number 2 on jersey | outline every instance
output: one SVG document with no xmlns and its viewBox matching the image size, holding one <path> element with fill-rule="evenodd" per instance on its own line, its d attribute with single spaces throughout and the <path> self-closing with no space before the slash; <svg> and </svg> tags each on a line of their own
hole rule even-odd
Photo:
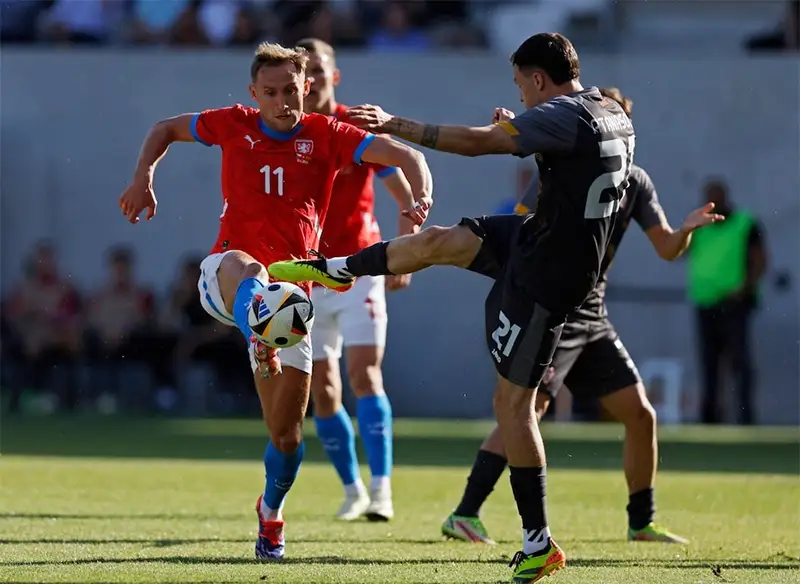
<svg viewBox="0 0 800 584">
<path fill-rule="evenodd" d="M 629 136 L 627 143 L 621 138 L 599 141 L 600 159 L 620 158 L 621 164 L 618 170 L 605 173 L 595 179 L 588 190 L 584 218 L 589 219 L 602 219 L 610 216 L 618 211 L 622 196 L 612 195 L 610 201 L 601 201 L 603 193 L 612 189 L 618 189 L 628 179 L 635 146 L 635 136 Z"/>
<path fill-rule="evenodd" d="M 270 165 L 266 165 L 259 170 L 264 176 L 264 183 L 265 193 L 269 195 L 273 193 L 273 189 L 274 187 L 278 196 L 284 196 L 284 171 L 283 167 L 279 167 L 272 169 Z M 273 182 L 276 184 L 273 188 Z M 274 180 L 272 176 L 276 177 Z"/>
</svg>

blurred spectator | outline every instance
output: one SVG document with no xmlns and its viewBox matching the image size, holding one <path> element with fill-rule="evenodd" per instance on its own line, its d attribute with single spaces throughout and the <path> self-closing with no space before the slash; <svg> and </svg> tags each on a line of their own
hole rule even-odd
<svg viewBox="0 0 800 584">
<path fill-rule="evenodd" d="M 341 0 L 332 2 L 308 1 L 292 1 L 276 0 L 275 5 L 275 12 L 280 18 L 283 28 L 282 39 L 285 44 L 291 45 L 299 39 L 311 37 L 319 39 L 338 47 L 363 45 L 363 37 L 359 21 L 349 5 L 343 5 Z"/>
<path fill-rule="evenodd" d="M 132 38 L 135 43 L 146 44 L 160 44 L 169 42 L 175 33 L 176 26 L 187 14 L 193 11 L 191 0 L 133 0 L 132 7 Z"/>
<path fill-rule="evenodd" d="M 160 321 L 163 338 L 171 338 L 174 349 L 174 364 L 179 371 L 191 362 L 207 364 L 214 370 L 218 392 L 237 394 L 250 389 L 252 378 L 246 346 L 237 328 L 222 325 L 208 315 L 200 302 L 197 284 L 200 274 L 200 259 L 188 259 L 180 271 L 162 311 Z M 161 383 L 160 401 L 166 403 L 170 400 L 167 396 L 178 385 L 173 377 L 168 383 Z"/>
<path fill-rule="evenodd" d="M 52 41 L 82 44 L 98 44 L 108 41 L 124 15 L 125 4 L 116 0 L 56 0 L 48 14 L 45 30 L 45 36 Z"/>
<path fill-rule="evenodd" d="M 53 0 L 1 0 L 0 5 L 0 41 L 4 43 L 30 43 L 37 41 L 38 23 L 39 17 L 53 4 Z"/>
<path fill-rule="evenodd" d="M 257 38 L 256 30 L 254 26 L 254 15 L 249 4 L 245 2 L 238 2 L 234 0 L 204 0 L 200 5 L 198 11 L 198 18 L 200 26 L 211 45 L 216 46 L 241 45 L 253 44 Z"/>
<path fill-rule="evenodd" d="M 208 40 L 199 22 L 198 9 L 200 2 L 197 0 L 193 0 L 186 9 L 181 12 L 173 27 L 170 37 L 170 44 L 185 46 L 199 46 L 208 44 Z"/>
<path fill-rule="evenodd" d="M 391 51 L 407 52 L 431 50 L 432 46 L 430 39 L 424 31 L 414 26 L 408 3 L 395 0 L 391 0 L 383 4 L 383 14 L 380 29 L 371 35 L 368 42 L 369 49 L 380 51 Z"/>
<path fill-rule="evenodd" d="M 21 374 L 11 391 L 9 407 L 12 412 L 18 409 L 23 390 L 34 389 L 40 393 L 45 390 L 55 392 L 61 404 L 70 409 L 75 406 L 76 400 L 74 369 L 77 356 L 81 349 L 80 297 L 69 281 L 60 276 L 57 264 L 55 249 L 50 242 L 39 242 L 25 265 L 24 278 L 12 291 L 8 305 L 7 326 L 8 337 L 4 334 L 3 347 L 6 357 L 22 366 Z"/>
<path fill-rule="evenodd" d="M 154 297 L 152 292 L 136 284 L 133 271 L 134 265 L 133 252 L 125 247 L 118 247 L 109 251 L 108 257 L 109 279 L 105 287 L 92 298 L 88 307 L 88 320 L 89 330 L 96 338 L 100 352 L 107 357 L 122 355 L 134 332 L 146 326 L 153 313 L 154 307 Z"/>
<path fill-rule="evenodd" d="M 154 296 L 151 291 L 137 284 L 135 280 L 133 252 L 125 247 L 115 247 L 108 252 L 109 277 L 106 286 L 93 296 L 88 306 L 87 355 L 91 371 L 91 396 L 100 408 L 113 411 L 119 402 L 126 411 L 142 410 L 147 407 L 149 396 L 148 388 L 152 383 L 152 371 L 164 357 L 157 328 Z"/>
<path fill-rule="evenodd" d="M 800 0 L 793 0 L 786 3 L 786 15 L 783 21 L 778 25 L 774 31 L 764 34 L 758 35 L 747 40 L 746 47 L 752 51 L 800 51 Z"/>
<path fill-rule="evenodd" d="M 742 424 L 754 423 L 752 396 L 754 372 L 750 350 L 750 318 L 758 303 L 758 288 L 767 266 L 767 256 L 762 228 L 754 216 L 744 210 L 734 208 L 728 197 L 727 187 L 723 181 L 713 180 L 704 186 L 704 202 L 713 202 L 716 206 L 715 211 L 727 217 L 725 221 L 705 227 L 695 232 L 689 251 L 689 295 L 697 311 L 701 371 L 703 376 L 702 422 L 712 424 L 721 422 L 720 393 L 723 364 L 727 364 L 734 377 L 739 401 L 737 421 Z"/>
</svg>

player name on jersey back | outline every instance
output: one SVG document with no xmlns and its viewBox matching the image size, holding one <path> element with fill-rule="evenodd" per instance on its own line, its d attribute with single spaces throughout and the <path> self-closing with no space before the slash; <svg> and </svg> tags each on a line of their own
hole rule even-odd
<svg viewBox="0 0 800 584">
<path fill-rule="evenodd" d="M 515 137 L 521 158 L 535 154 L 539 172 L 539 182 L 535 215 L 528 225 L 523 244 L 530 249 L 525 254 L 528 268 L 541 274 L 536 280 L 536 289 L 530 292 L 548 310 L 570 312 L 582 304 L 597 283 L 612 227 L 628 182 L 635 144 L 634 127 L 618 103 L 602 96 L 597 88 L 587 89 L 556 97 L 500 125 Z"/>
</svg>

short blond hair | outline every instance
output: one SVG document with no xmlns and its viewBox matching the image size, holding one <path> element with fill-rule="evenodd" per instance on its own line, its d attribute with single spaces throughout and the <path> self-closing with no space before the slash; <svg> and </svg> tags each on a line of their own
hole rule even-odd
<svg viewBox="0 0 800 584">
<path fill-rule="evenodd" d="M 609 98 L 617 102 L 628 116 L 628 117 L 632 117 L 632 105 L 633 103 L 631 99 L 623 95 L 619 88 L 613 87 L 605 87 L 600 89 L 600 93 L 605 97 Z"/>
<path fill-rule="evenodd" d="M 257 48 L 254 55 L 251 66 L 251 78 L 254 82 L 259 70 L 263 67 L 270 67 L 280 65 L 288 62 L 293 64 L 298 73 L 305 73 L 306 67 L 308 60 L 308 52 L 304 49 L 297 48 L 293 49 L 287 48 L 275 43 L 262 42 Z"/>
<path fill-rule="evenodd" d="M 320 39 L 310 37 L 302 39 L 296 43 L 297 47 L 305 50 L 310 53 L 328 57 L 331 61 L 331 62 L 335 64 L 335 50 L 330 44 Z"/>
</svg>

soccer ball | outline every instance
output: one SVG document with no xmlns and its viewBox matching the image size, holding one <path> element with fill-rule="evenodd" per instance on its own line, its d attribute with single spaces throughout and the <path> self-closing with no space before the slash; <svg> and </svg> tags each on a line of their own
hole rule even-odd
<svg viewBox="0 0 800 584">
<path fill-rule="evenodd" d="M 314 313 L 312 304 L 306 293 L 293 283 L 277 282 L 265 285 L 254 294 L 248 313 L 248 322 L 251 329 L 259 341 L 270 347 L 279 349 L 293 346 L 300 342 L 309 332 L 313 323 Z"/>
</svg>

